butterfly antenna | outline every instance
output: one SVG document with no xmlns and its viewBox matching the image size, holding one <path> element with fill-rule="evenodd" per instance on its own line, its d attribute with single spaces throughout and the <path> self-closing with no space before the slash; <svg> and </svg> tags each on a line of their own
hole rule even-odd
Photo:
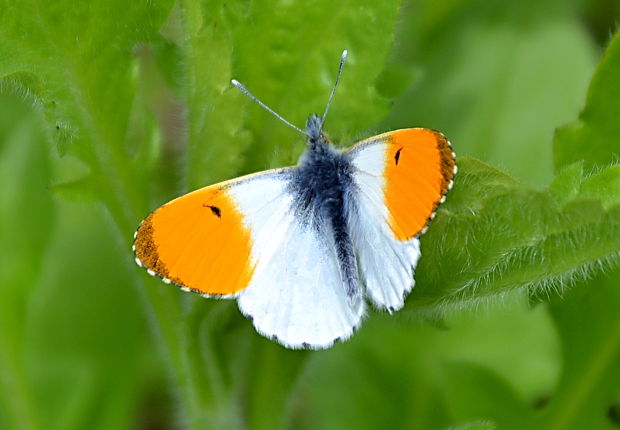
<svg viewBox="0 0 620 430">
<path fill-rule="evenodd" d="M 333 87 L 331 91 L 330 96 L 323 115 L 321 121 L 321 130 L 325 120 L 326 116 L 331 105 L 337 87 L 342 73 L 343 67 L 347 59 L 348 51 L 345 49 L 342 53 L 341 57 L 337 76 Z"/>
<path fill-rule="evenodd" d="M 307 133 L 305 131 L 294 125 L 270 108 L 255 96 L 242 84 L 238 81 L 232 78 L 231 83 L 247 96 L 281 121 L 302 134 L 307 136 Z"/>
</svg>

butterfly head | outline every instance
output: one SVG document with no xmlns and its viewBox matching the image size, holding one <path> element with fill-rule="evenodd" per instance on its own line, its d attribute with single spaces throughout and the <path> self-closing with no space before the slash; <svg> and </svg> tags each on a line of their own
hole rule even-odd
<svg viewBox="0 0 620 430">
<path fill-rule="evenodd" d="M 311 114 L 306 123 L 305 133 L 307 136 L 307 144 L 310 149 L 315 149 L 318 147 L 327 145 L 327 139 L 322 130 L 323 121 L 321 117 L 315 114 Z"/>
</svg>

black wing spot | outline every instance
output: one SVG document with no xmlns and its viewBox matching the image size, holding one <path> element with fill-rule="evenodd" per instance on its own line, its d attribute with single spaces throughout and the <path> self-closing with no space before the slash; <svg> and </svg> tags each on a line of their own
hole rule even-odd
<svg viewBox="0 0 620 430">
<path fill-rule="evenodd" d="M 220 207 L 203 204 L 203 206 L 210 209 L 214 215 L 215 215 L 219 218 L 221 218 L 221 209 L 219 208 Z"/>
<path fill-rule="evenodd" d="M 401 147 L 396 153 L 394 159 L 395 159 L 395 163 L 397 166 L 399 161 L 400 155 L 400 154 L 403 148 Z"/>
</svg>

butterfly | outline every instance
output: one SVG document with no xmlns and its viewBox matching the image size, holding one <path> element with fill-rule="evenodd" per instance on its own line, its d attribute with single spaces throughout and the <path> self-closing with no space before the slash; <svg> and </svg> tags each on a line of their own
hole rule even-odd
<svg viewBox="0 0 620 430">
<path fill-rule="evenodd" d="M 336 80 L 323 116 L 310 115 L 304 130 L 298 128 L 266 106 L 237 81 L 231 81 L 235 86 L 282 121 L 305 135 L 307 148 L 297 166 L 263 171 L 202 188 L 166 203 L 143 220 L 135 233 L 133 249 L 136 263 L 164 282 L 204 296 L 237 300 L 240 311 L 249 318 L 259 333 L 292 349 L 324 349 L 353 335 L 364 318 L 368 302 L 391 313 L 402 308 L 406 297 L 414 285 L 413 273 L 421 254 L 419 240 L 452 186 L 456 172 L 455 155 L 448 140 L 440 132 L 423 128 L 399 129 L 368 138 L 343 151 L 336 150 L 323 132 L 324 121 L 335 92 L 347 55 L 344 50 Z"/>
</svg>

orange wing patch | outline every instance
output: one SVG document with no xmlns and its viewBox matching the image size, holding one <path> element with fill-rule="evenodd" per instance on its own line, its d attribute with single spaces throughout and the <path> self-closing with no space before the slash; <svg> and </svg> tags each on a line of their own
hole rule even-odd
<svg viewBox="0 0 620 430">
<path fill-rule="evenodd" d="M 387 147 L 386 154 L 385 185 L 385 201 L 390 213 L 390 227 L 399 241 L 408 240 L 422 231 L 433 216 L 437 207 L 444 199 L 445 195 L 451 186 L 456 169 L 454 155 L 448 141 L 441 133 L 427 129 L 404 129 L 385 134 Z"/>
<path fill-rule="evenodd" d="M 225 187 L 219 185 L 204 188 L 175 199 L 156 210 L 141 223 L 135 235 L 134 249 L 137 262 L 162 279 L 198 293 L 210 295 L 231 295 L 247 287 L 252 276 L 253 268 L 250 257 L 252 244 L 250 233 L 244 223 L 243 216 L 227 192 Z"/>
</svg>

